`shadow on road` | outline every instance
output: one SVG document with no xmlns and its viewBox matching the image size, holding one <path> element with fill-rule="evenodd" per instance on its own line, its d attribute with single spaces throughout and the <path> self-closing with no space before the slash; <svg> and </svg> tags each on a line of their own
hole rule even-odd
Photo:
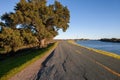
<svg viewBox="0 0 120 80">
<path fill-rule="evenodd" d="M 54 50 L 46 59 L 42 64 L 42 67 L 37 74 L 36 78 L 35 79 L 35 80 L 39 80 L 39 78 L 40 78 L 44 68 L 47 67 L 46 65 L 49 60 L 51 59 L 54 54 Z"/>
</svg>

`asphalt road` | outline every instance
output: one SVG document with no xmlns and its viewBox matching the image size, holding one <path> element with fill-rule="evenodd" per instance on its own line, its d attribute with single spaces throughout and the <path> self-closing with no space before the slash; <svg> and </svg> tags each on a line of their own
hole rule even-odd
<svg viewBox="0 0 120 80">
<path fill-rule="evenodd" d="M 85 48 L 79 47 L 64 41 L 60 42 L 56 49 L 52 52 L 50 56 L 44 61 L 42 65 L 43 65 L 42 69 L 40 70 L 35 79 L 36 80 L 120 80 L 120 60 L 115 59 L 111 57 L 105 56 L 101 54 L 94 52 Z"/>
</svg>

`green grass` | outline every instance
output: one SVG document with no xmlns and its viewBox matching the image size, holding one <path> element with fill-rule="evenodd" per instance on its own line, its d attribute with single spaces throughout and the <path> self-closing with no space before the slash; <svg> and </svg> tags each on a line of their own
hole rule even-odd
<svg viewBox="0 0 120 80">
<path fill-rule="evenodd" d="M 116 59 L 120 59 L 120 55 L 118 55 L 114 53 L 109 52 L 101 50 L 91 48 L 83 46 L 82 46 L 78 44 L 74 41 L 73 40 L 69 40 L 68 42 L 75 45 L 85 48 L 87 48 L 88 49 L 96 52 L 107 56 L 112 57 Z"/>
<path fill-rule="evenodd" d="M 5 52 L 3 48 L 0 48 L 0 53 L 4 53 Z"/>
<path fill-rule="evenodd" d="M 31 50 L 23 53 L 26 53 L 23 55 L 12 57 L 6 59 L 2 61 L 0 61 L 0 80 L 7 80 L 11 77 L 15 75 L 15 74 L 19 72 L 28 66 L 33 63 L 37 60 L 39 59 L 46 54 L 52 51 L 57 45 L 57 43 L 56 43 L 44 49 L 36 50 L 32 51 L 34 50 Z"/>
<path fill-rule="evenodd" d="M 0 47 L 0 51 L 3 51 L 2 47 L 1 49 Z"/>
</svg>

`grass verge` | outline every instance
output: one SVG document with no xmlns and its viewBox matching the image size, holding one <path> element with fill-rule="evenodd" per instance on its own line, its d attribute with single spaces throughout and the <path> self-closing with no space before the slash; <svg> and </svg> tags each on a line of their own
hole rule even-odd
<svg viewBox="0 0 120 80">
<path fill-rule="evenodd" d="M 7 80 L 13 76 L 17 73 L 24 69 L 25 68 L 39 59 L 48 53 L 52 52 L 54 50 L 58 43 L 55 43 L 51 45 L 46 48 L 37 50 L 31 50 L 27 52 L 23 52 L 26 54 L 14 57 L 11 57 L 7 59 L 0 62 L 0 80 Z"/>
<path fill-rule="evenodd" d="M 114 53 L 109 52 L 101 50 L 91 48 L 83 46 L 82 46 L 78 44 L 74 41 L 72 40 L 68 40 L 69 43 L 76 45 L 81 47 L 86 48 L 90 50 L 94 51 L 101 54 L 112 57 L 116 59 L 120 59 L 120 55 L 118 55 Z"/>
</svg>

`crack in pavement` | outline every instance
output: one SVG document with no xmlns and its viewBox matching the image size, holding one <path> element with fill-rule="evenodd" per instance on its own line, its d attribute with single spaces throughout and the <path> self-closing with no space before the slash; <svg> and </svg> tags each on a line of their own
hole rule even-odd
<svg viewBox="0 0 120 80">
<path fill-rule="evenodd" d="M 63 69 L 66 73 L 65 63 L 67 62 L 65 60 L 62 64 Z"/>
<path fill-rule="evenodd" d="M 46 64 L 49 60 L 54 54 L 54 50 L 46 59 L 42 64 L 43 67 L 46 67 Z"/>
<path fill-rule="evenodd" d="M 51 57 L 52 59 L 53 54 L 54 56 L 54 50 L 46 59 L 42 64 L 42 68 L 40 70 L 37 74 L 41 74 L 40 75 L 36 75 L 34 79 L 35 80 L 40 80 L 38 79 L 42 77 L 41 76 L 44 71 L 45 67 L 47 67 L 46 63 L 48 62 Z M 51 70 L 55 67 L 54 66 L 53 64 L 50 68 L 49 66 L 49 70 Z"/>
<path fill-rule="evenodd" d="M 84 67 L 83 77 L 85 80 L 89 80 L 88 79 L 86 76 L 86 71 Z"/>
</svg>

